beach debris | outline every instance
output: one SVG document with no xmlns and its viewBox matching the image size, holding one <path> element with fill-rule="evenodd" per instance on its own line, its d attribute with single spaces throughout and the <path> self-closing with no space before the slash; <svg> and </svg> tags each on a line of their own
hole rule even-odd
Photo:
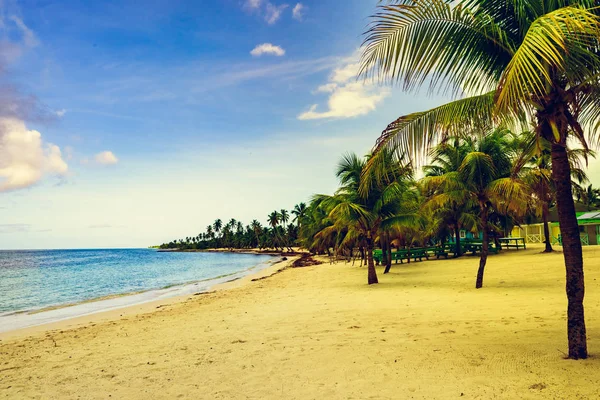
<svg viewBox="0 0 600 400">
<path fill-rule="evenodd" d="M 542 383 L 537 383 L 530 386 L 529 385 L 529 389 L 540 390 L 542 390 L 546 388 L 547 387 L 546 384 Z"/>
<path fill-rule="evenodd" d="M 297 260 L 292 263 L 292 267 L 295 268 L 312 266 L 322 264 L 322 262 L 314 259 L 310 254 L 304 254 Z"/>
</svg>

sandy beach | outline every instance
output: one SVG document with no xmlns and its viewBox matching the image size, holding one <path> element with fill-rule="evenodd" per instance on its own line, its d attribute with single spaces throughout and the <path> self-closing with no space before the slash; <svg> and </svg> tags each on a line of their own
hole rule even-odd
<svg viewBox="0 0 600 400">
<path fill-rule="evenodd" d="M 600 305 L 600 247 L 584 247 L 586 267 L 586 305 L 590 358 L 583 361 L 565 360 L 566 342 L 563 254 L 540 254 L 540 246 L 523 251 L 507 251 L 489 258 L 483 290 L 473 290 L 478 258 L 473 257 L 395 265 L 387 276 L 379 269 L 380 285 L 366 285 L 366 268 L 342 262 L 276 272 L 282 263 L 260 273 L 268 279 L 249 277 L 226 284 L 214 293 L 175 299 L 6 334 L 0 343 L 0 398 L 154 398 L 258 399 L 269 398 L 311 399 L 316 398 L 339 399 L 524 398 L 596 398 L 600 396 L 599 320 L 597 311 Z"/>
</svg>

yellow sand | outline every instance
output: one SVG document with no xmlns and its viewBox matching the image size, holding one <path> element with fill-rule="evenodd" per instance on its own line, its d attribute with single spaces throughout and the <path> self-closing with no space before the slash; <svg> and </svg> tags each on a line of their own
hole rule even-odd
<svg viewBox="0 0 600 400">
<path fill-rule="evenodd" d="M 394 399 L 469 398 L 534 398 L 583 399 L 600 398 L 600 318 L 600 247 L 585 248 L 587 289 L 586 308 L 591 359 L 583 361 L 563 360 L 566 340 L 563 254 L 539 254 L 540 247 L 525 251 L 512 250 L 489 258 L 483 290 L 473 290 L 477 258 L 423 262 L 394 267 L 389 275 L 379 274 L 380 285 L 366 286 L 366 269 L 344 263 L 286 270 L 267 279 L 237 285 L 229 290 L 194 297 L 159 308 L 145 309 L 146 314 L 124 313 L 94 317 L 100 322 L 61 332 L 34 332 L 31 337 L 4 338 L 0 345 L 0 398 L 120 398 L 125 399 L 190 398 L 223 399 L 346 399 L 384 398 Z"/>
</svg>

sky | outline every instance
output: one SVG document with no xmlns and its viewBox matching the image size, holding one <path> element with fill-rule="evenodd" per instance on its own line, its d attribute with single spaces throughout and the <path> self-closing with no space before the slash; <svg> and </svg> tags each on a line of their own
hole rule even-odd
<svg viewBox="0 0 600 400">
<path fill-rule="evenodd" d="M 144 247 L 200 233 L 217 218 L 266 222 L 267 213 L 308 201 L 314 193 L 331 193 L 338 187 L 334 172 L 341 155 L 347 152 L 366 154 L 387 124 L 402 115 L 437 106 L 448 99 L 423 93 L 404 93 L 401 89 L 356 79 L 361 41 L 378 0 L 306 0 L 290 2 L 279 0 L 156 0 L 82 1 L 0 0 L 0 249 Z M 600 172 L 596 162 L 591 169 Z"/>
</svg>

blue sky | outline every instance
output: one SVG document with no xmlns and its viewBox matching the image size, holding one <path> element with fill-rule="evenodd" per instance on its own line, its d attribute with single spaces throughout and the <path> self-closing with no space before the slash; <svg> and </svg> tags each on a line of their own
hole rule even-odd
<svg viewBox="0 0 600 400">
<path fill-rule="evenodd" d="M 438 105 L 443 99 L 370 84 L 355 80 L 357 56 L 363 32 L 378 1 L 350 0 L 304 0 L 300 3 L 271 0 L 139 1 L 0 1 L 0 81 L 5 109 L 18 111 L 0 115 L 0 154 L 9 152 L 0 165 L 0 248 L 142 247 L 199 233 L 216 218 L 264 221 L 272 209 L 292 208 L 296 203 L 309 200 L 312 194 L 335 191 L 334 166 L 343 152 L 366 153 L 386 124 L 401 115 Z"/>
</svg>

